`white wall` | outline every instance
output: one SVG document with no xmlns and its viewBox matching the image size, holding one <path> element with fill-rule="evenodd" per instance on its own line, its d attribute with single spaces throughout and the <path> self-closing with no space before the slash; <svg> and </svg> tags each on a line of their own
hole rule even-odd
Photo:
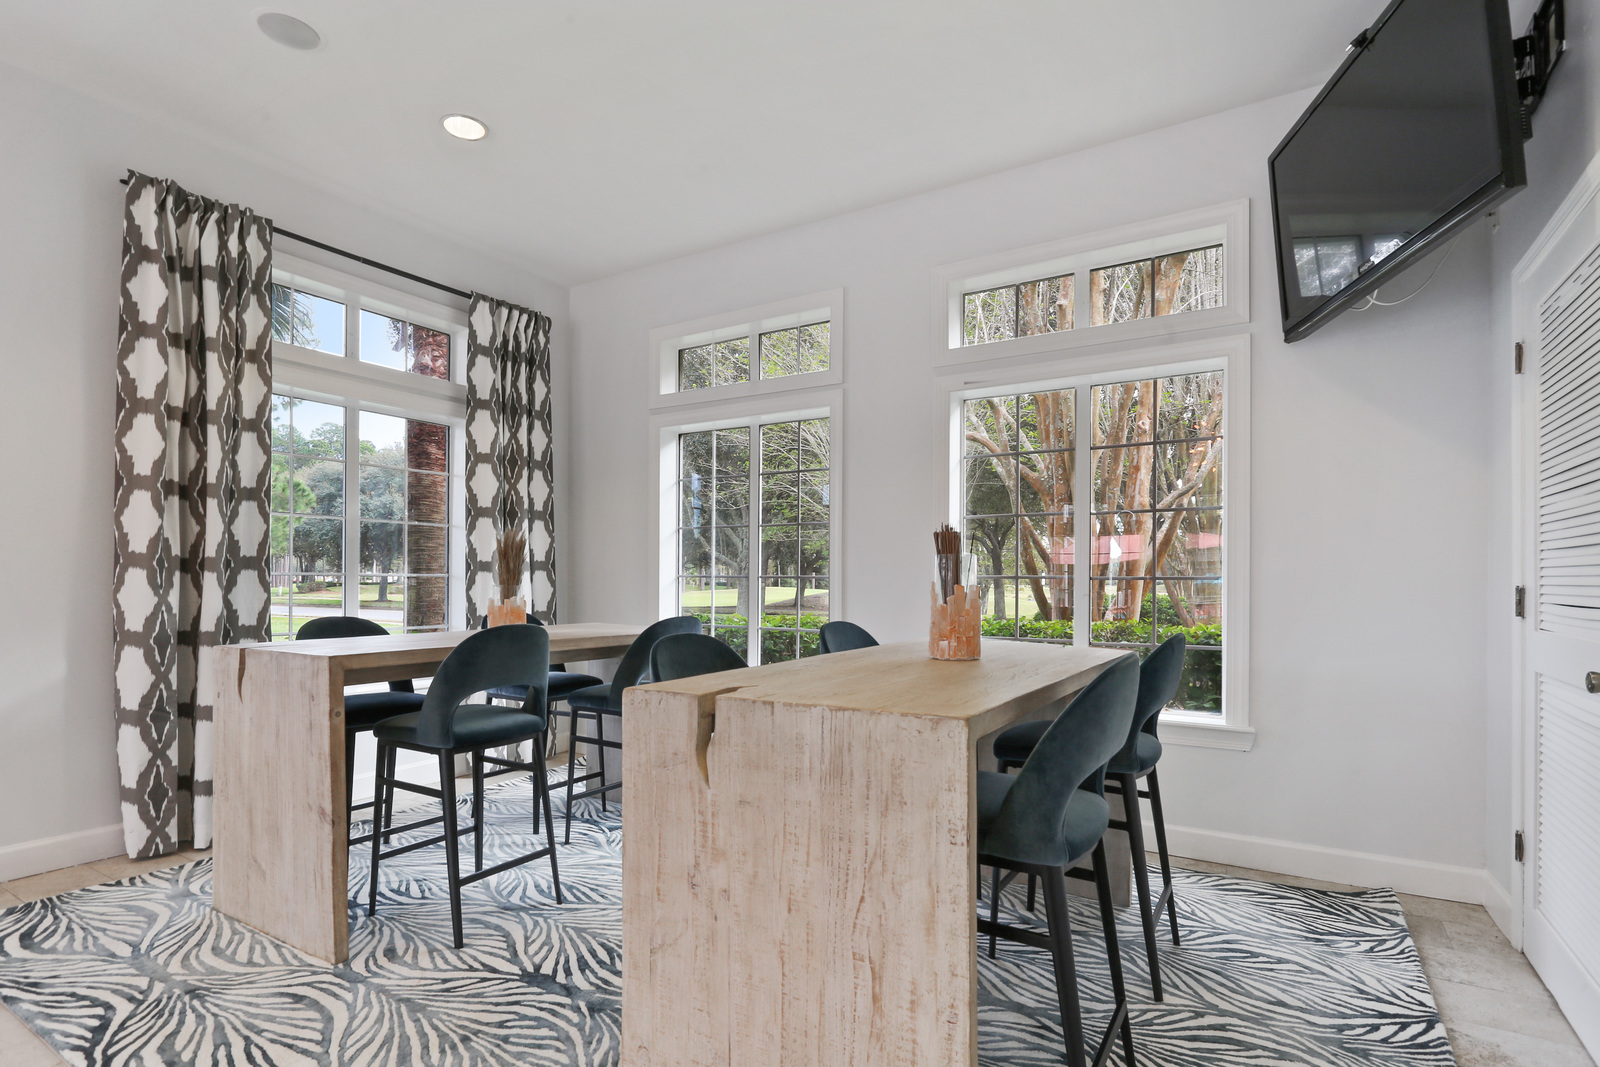
<svg viewBox="0 0 1600 1067">
<path fill-rule="evenodd" d="M 425 229 L 315 188 L 258 160 L 244 159 L 180 131 L 119 112 L 0 65 L 0 204 L 0 357 L 9 391 L 0 424 L 0 455 L 7 456 L 0 541 L 5 608 L 0 614 L 0 880 L 112 854 L 121 849 L 114 742 L 110 611 L 112 448 L 123 188 L 116 182 L 129 167 L 178 181 L 193 192 L 250 206 L 290 229 L 456 286 L 524 303 L 554 316 L 557 353 L 566 345 L 566 290 Z M 440 293 L 378 274 L 383 283 L 438 299 Z M 558 400 L 558 456 L 565 453 L 565 405 Z M 293 245 L 295 252 L 352 270 L 352 264 Z"/>
<path fill-rule="evenodd" d="M 656 532 L 641 520 L 657 468 L 647 423 L 652 370 L 645 340 L 650 328 L 841 286 L 845 289 L 846 397 L 842 556 L 848 616 L 886 639 L 915 639 L 925 625 L 926 539 L 943 515 L 946 415 L 930 364 L 930 282 L 934 266 L 1248 196 L 1252 204 L 1254 476 L 1251 708 L 1259 740 L 1250 753 L 1175 747 L 1162 767 L 1168 815 L 1186 853 L 1475 899 L 1483 865 L 1485 612 L 1490 494 L 1487 232 L 1470 230 L 1427 291 L 1402 307 L 1347 315 L 1306 341 L 1285 347 L 1279 327 L 1265 159 L 1311 96 L 1303 93 L 573 288 L 572 424 L 580 429 L 571 460 L 568 618 L 646 621 L 656 613 Z M 1408 293 L 1432 261 L 1385 292 Z"/>
<path fill-rule="evenodd" d="M 1487 696 L 1485 841 L 1487 871 L 1508 908 L 1513 880 L 1522 876 L 1513 858 L 1513 834 L 1517 821 L 1513 782 L 1510 653 L 1515 625 L 1512 602 L 1515 575 L 1510 546 L 1516 503 L 1511 486 L 1512 347 L 1517 338 L 1513 337 L 1511 273 L 1600 147 L 1600 68 L 1593 55 L 1600 42 L 1594 0 L 1568 0 L 1566 20 L 1568 46 L 1533 121 L 1534 137 L 1525 144 L 1529 186 L 1501 208 L 1495 223 L 1492 246 L 1491 417 L 1486 434 L 1494 446 L 1492 461 L 1493 520 L 1487 570 L 1489 578 L 1487 605 L 1490 653 L 1486 661 Z M 1512 25 L 1519 33 L 1536 6 L 1535 0 L 1514 1 Z M 1503 922 L 1510 916 L 1501 911 L 1496 917 Z"/>
</svg>

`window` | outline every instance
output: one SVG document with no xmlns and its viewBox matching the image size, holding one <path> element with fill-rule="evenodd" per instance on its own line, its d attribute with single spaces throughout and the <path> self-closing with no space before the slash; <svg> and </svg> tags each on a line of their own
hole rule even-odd
<svg viewBox="0 0 1600 1067">
<path fill-rule="evenodd" d="M 1137 319 L 1176 314 L 1219 307 L 1223 305 L 1223 247 L 1215 246 L 1172 254 L 1092 270 L 1090 277 L 1091 325 L 1102 326 Z"/>
<path fill-rule="evenodd" d="M 1074 274 L 1061 276 L 964 294 L 964 344 L 971 345 L 1073 329 Z"/>
<path fill-rule="evenodd" d="M 742 396 L 809 388 L 838 383 L 842 378 L 840 351 L 842 292 L 834 291 L 658 329 L 651 333 L 651 347 L 659 363 L 659 387 L 653 406 L 712 403 Z"/>
<path fill-rule="evenodd" d="M 1248 202 L 1242 201 L 945 266 L 934 271 L 934 364 L 956 366 L 1094 345 L 1117 340 L 1155 337 L 1248 322 Z"/>
<path fill-rule="evenodd" d="M 274 284 L 271 288 L 273 340 L 335 355 L 344 355 L 345 327 L 345 305 L 337 301 L 295 290 L 285 285 Z"/>
<path fill-rule="evenodd" d="M 1174 633 L 1184 634 L 1189 650 L 1173 710 L 1194 724 L 1247 731 L 1243 721 L 1244 652 L 1243 619 L 1247 606 L 1242 572 L 1245 547 L 1223 518 L 1230 504 L 1246 508 L 1247 492 L 1234 483 L 1236 472 L 1247 472 L 1247 448 L 1235 440 L 1232 457 L 1227 443 L 1247 405 L 1248 339 L 1234 338 L 1166 349 L 1167 363 L 1153 367 L 1148 353 L 1109 358 L 1102 370 L 1068 379 L 952 390 L 952 420 L 958 430 L 954 506 L 969 551 L 976 556 L 985 636 L 1131 649 L 1143 655 Z"/>
<path fill-rule="evenodd" d="M 369 311 L 362 310 L 359 356 L 362 361 L 443 380 L 450 379 L 451 346 L 449 334 Z"/>
<path fill-rule="evenodd" d="M 676 612 L 698 616 L 708 629 L 754 663 L 778 662 L 813 655 L 819 651 L 818 630 L 830 617 L 832 518 L 830 504 L 830 417 L 742 421 L 738 424 L 676 434 Z"/>
<path fill-rule="evenodd" d="M 460 514 L 465 388 L 454 380 L 453 354 L 465 340 L 465 314 L 279 255 L 285 280 L 272 286 L 276 391 L 272 402 L 271 579 L 271 639 L 288 639 L 311 617 L 352 614 L 375 620 L 392 633 L 437 630 L 464 623 L 464 542 L 455 515 Z"/>
</svg>

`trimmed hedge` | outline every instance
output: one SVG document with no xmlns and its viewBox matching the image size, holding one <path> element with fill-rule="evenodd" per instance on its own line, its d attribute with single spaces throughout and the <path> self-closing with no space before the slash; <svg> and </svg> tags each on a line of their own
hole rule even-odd
<svg viewBox="0 0 1600 1067">
<path fill-rule="evenodd" d="M 761 642 L 761 661 L 765 663 L 795 658 L 795 638 L 792 628 L 797 622 L 792 615 L 765 614 L 762 619 Z M 741 655 L 748 657 L 748 618 L 742 615 L 702 612 L 692 614 L 701 621 L 707 632 L 715 634 Z M 799 654 L 801 658 L 820 654 L 820 637 L 817 631 L 830 620 L 826 615 L 802 612 L 798 617 L 799 635 Z M 785 629 L 769 629 L 765 627 L 781 627 Z"/>
</svg>

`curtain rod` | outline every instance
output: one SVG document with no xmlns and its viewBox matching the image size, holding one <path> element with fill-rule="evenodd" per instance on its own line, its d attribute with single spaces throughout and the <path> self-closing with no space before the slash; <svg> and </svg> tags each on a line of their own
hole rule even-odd
<svg viewBox="0 0 1600 1067">
<path fill-rule="evenodd" d="M 273 224 L 268 220 L 274 234 L 306 244 L 379 270 L 470 300 L 471 293 L 368 258 L 311 238 L 300 235 Z M 119 184 L 128 186 L 129 178 L 119 179 Z"/>
</svg>

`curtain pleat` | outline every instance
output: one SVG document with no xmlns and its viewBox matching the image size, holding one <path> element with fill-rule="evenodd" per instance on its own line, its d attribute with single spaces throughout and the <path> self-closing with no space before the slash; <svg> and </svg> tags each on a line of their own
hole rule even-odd
<svg viewBox="0 0 1600 1067">
<path fill-rule="evenodd" d="M 529 558 L 526 585 L 529 609 L 547 622 L 555 622 L 556 603 L 549 339 L 552 320 L 534 311 L 475 294 L 470 302 L 467 374 L 467 610 L 469 626 L 475 626 L 497 587 L 494 579 L 496 536 L 506 529 L 526 528 Z"/>
<path fill-rule="evenodd" d="M 268 535 L 271 371 L 270 328 L 271 223 L 244 209 L 189 194 L 173 183 L 132 173 L 126 192 L 117 381 L 115 464 L 113 616 L 120 794 L 127 853 L 137 859 L 171 853 L 187 840 L 199 849 L 210 846 L 213 754 L 209 680 L 199 676 L 199 649 L 208 645 L 267 639 L 269 622 Z"/>
</svg>

